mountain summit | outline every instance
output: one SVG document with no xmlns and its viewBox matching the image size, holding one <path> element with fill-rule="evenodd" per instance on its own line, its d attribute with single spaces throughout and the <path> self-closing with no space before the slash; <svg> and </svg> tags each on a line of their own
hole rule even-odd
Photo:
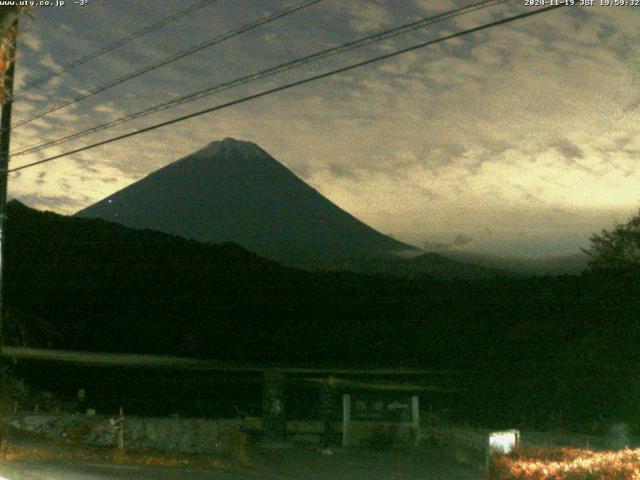
<svg viewBox="0 0 640 480">
<path fill-rule="evenodd" d="M 159 170 L 76 214 L 81 217 L 100 218 L 132 227 L 153 229 L 200 241 L 217 242 L 233 241 L 263 256 L 290 265 L 306 267 L 345 268 L 364 259 L 387 258 L 402 252 L 420 253 L 418 249 L 383 235 L 335 205 L 255 144 L 227 138 L 212 143 L 200 150 Z"/>
</svg>

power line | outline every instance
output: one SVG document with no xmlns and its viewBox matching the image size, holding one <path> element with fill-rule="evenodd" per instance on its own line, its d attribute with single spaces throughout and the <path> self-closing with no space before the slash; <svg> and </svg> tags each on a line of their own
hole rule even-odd
<svg viewBox="0 0 640 480">
<path fill-rule="evenodd" d="M 566 2 L 561 4 L 549 6 L 485 24 L 409 47 L 353 64 L 270 89 L 219 105 L 163 122 L 92 144 L 8 170 L 14 172 L 52 161 L 61 158 L 144 133 L 166 126 L 174 124 L 209 113 L 273 94 L 298 86 L 322 79 L 385 60 L 403 54 L 473 33 L 550 11 L 567 6 Z"/>
<path fill-rule="evenodd" d="M 59 145 L 113 127 L 180 105 L 190 102 L 242 85 L 266 78 L 331 56 L 360 48 L 410 32 L 438 22 L 450 19 L 460 15 L 506 2 L 508 0 L 485 0 L 480 2 L 428 17 L 352 41 L 311 54 L 255 73 L 213 86 L 155 106 L 82 130 L 24 149 L 12 154 L 13 157 L 29 154 L 53 146 Z"/>
<path fill-rule="evenodd" d="M 201 0 L 185 9 L 179 10 L 168 16 L 146 27 L 118 40 L 115 42 L 68 63 L 46 75 L 30 82 L 16 91 L 14 96 L 19 94 L 24 91 L 48 82 L 50 80 L 70 70 L 86 63 L 110 52 L 142 36 L 207 6 L 217 0 Z"/>
<path fill-rule="evenodd" d="M 100 93 L 147 73 L 186 57 L 194 54 L 202 50 L 267 24 L 321 2 L 322 0 L 310 0 L 299 5 L 289 7 L 277 13 L 263 17 L 254 22 L 245 25 L 237 29 L 231 30 L 210 40 L 191 47 L 179 53 L 147 66 L 95 88 L 86 93 L 82 94 L 35 113 L 30 116 L 15 123 L 12 128 L 17 128 L 33 121 L 34 120 Z"/>
</svg>

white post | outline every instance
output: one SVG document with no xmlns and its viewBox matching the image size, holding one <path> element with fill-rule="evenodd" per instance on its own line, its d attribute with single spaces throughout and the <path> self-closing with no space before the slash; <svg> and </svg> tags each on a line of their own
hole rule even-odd
<svg viewBox="0 0 640 480">
<path fill-rule="evenodd" d="M 419 400 L 418 396 L 412 396 L 412 419 L 413 429 L 415 437 L 414 445 L 416 448 L 419 444 L 420 438 L 420 419 L 419 404 Z"/>
<path fill-rule="evenodd" d="M 123 451 L 124 449 L 124 416 L 123 409 L 124 408 L 120 407 L 119 412 L 119 420 L 118 441 L 118 446 L 119 450 Z"/>
<path fill-rule="evenodd" d="M 351 396 L 348 394 L 344 394 L 343 397 L 343 442 L 342 440 L 343 447 L 347 447 L 349 442 L 348 436 L 351 419 Z"/>
</svg>

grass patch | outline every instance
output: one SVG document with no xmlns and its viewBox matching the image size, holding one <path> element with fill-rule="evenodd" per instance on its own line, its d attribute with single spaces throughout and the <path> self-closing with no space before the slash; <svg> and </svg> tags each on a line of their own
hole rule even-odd
<svg viewBox="0 0 640 480">
<path fill-rule="evenodd" d="M 64 460 L 68 461 L 128 465 L 138 465 L 170 467 L 187 467 L 207 469 L 225 469 L 238 466 L 236 462 L 232 462 L 225 459 L 204 458 L 200 457 L 156 452 L 129 452 L 112 449 L 80 449 L 68 448 L 63 451 L 59 448 L 50 450 L 45 448 L 30 448 L 12 444 L 8 442 L 2 450 L 1 459 L 5 462 L 26 462 L 54 460 Z"/>
<path fill-rule="evenodd" d="M 252 466 L 245 436 L 237 431 L 225 432 L 223 439 L 223 447 L 219 453 L 208 455 L 192 455 L 151 450 L 128 450 L 122 451 L 114 448 L 92 447 L 66 439 L 50 438 L 38 433 L 18 431 L 14 428 L 0 422 L 0 427 L 4 426 L 9 438 L 6 437 L 0 449 L 0 461 L 7 462 L 28 462 L 54 460 L 61 460 L 82 463 L 98 463 L 124 465 L 139 465 L 169 467 L 185 467 L 209 470 L 220 470 L 236 468 L 251 468 Z M 20 441 L 12 442 L 11 437 L 19 437 Z"/>
</svg>

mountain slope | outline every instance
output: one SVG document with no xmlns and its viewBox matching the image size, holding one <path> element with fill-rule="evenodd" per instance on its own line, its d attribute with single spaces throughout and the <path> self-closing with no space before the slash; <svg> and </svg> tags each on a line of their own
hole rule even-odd
<svg viewBox="0 0 640 480">
<path fill-rule="evenodd" d="M 447 258 L 460 262 L 477 265 L 482 267 L 506 270 L 522 275 L 557 275 L 568 274 L 572 275 L 579 274 L 587 269 L 589 257 L 585 253 L 580 253 L 561 255 L 552 255 L 541 257 L 532 257 L 532 258 L 512 256 L 503 256 L 464 251 L 446 250 L 439 253 Z"/>
<path fill-rule="evenodd" d="M 347 259 L 391 254 L 408 250 L 418 252 L 416 248 L 397 241 L 378 232 L 355 218 L 332 203 L 253 143 L 226 139 L 212 144 L 203 149 L 155 172 L 107 198 L 77 213 L 79 217 L 100 218 L 132 227 L 153 229 L 201 241 L 219 242 L 233 241 L 263 256 L 291 265 L 335 266 Z"/>
<path fill-rule="evenodd" d="M 79 218 L 100 218 L 134 228 L 146 228 L 206 242 L 234 242 L 259 255 L 289 266 L 310 269 L 347 270 L 360 272 L 409 276 L 429 275 L 444 278 L 486 278 L 507 273 L 499 270 L 461 263 L 436 254 L 423 255 L 421 250 L 381 234 L 332 203 L 255 144 L 229 138 L 210 144 L 199 151 L 165 167 L 76 214 Z"/>
<path fill-rule="evenodd" d="M 4 326 L 5 338 L 14 344 L 45 345 L 53 348 L 89 351 L 115 351 L 196 356 L 240 361 L 354 363 L 439 362 L 456 349 L 456 359 L 469 349 L 458 333 L 455 348 L 451 343 L 452 335 L 475 319 L 465 317 L 451 322 L 452 304 L 474 301 L 473 289 L 495 291 L 489 282 L 484 288 L 480 282 L 442 283 L 429 279 L 411 279 L 342 272 L 311 272 L 285 267 L 251 253 L 238 245 L 202 243 L 155 231 L 135 229 L 97 219 L 75 218 L 34 210 L 14 201 L 7 206 L 5 284 L 6 306 L 10 315 Z"/>
</svg>

